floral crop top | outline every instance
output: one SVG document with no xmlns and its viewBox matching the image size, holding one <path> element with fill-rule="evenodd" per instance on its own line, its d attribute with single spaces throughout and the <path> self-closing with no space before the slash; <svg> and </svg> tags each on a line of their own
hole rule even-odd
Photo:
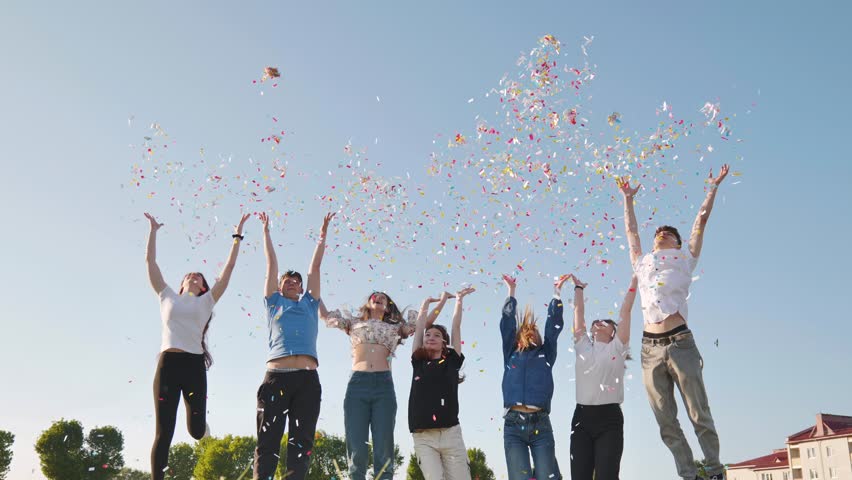
<svg viewBox="0 0 852 480">
<path fill-rule="evenodd" d="M 364 320 L 350 312 L 338 309 L 327 312 L 324 320 L 328 327 L 341 329 L 349 335 L 352 346 L 363 344 L 376 344 L 385 346 L 392 356 L 396 348 L 401 342 L 415 331 L 418 312 L 411 310 L 407 310 L 407 321 L 393 324 L 377 319 Z"/>
</svg>

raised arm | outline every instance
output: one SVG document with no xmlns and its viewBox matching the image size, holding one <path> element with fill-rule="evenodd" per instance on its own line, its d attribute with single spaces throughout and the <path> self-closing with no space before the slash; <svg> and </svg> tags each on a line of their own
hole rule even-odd
<svg viewBox="0 0 852 480">
<path fill-rule="evenodd" d="M 703 244 L 703 238 L 706 225 L 713 207 L 717 191 L 722 182 L 729 172 L 729 166 L 725 163 L 721 168 L 718 176 L 714 178 L 711 169 L 708 180 L 709 186 L 707 194 L 703 203 L 700 208 L 695 220 L 690 237 L 689 244 L 689 250 L 693 257 L 697 258 L 700 254 Z"/>
<path fill-rule="evenodd" d="M 319 300 L 321 297 L 321 281 L 320 268 L 325 248 L 325 244 L 329 223 L 336 213 L 328 213 L 324 217 L 320 235 L 312 259 L 307 278 L 307 290 L 313 298 Z"/>
<path fill-rule="evenodd" d="M 164 280 L 161 272 L 156 260 L 156 233 L 163 224 L 158 223 L 154 217 L 148 213 L 143 214 L 149 220 L 150 230 L 147 242 L 146 259 L 147 271 L 151 285 L 155 292 L 159 295 L 167 286 Z"/>
<path fill-rule="evenodd" d="M 631 188 L 629 180 L 625 177 L 617 177 L 616 181 L 624 201 L 624 217 L 626 234 L 628 241 L 630 253 L 631 266 L 635 265 L 637 260 L 641 257 L 642 253 L 639 231 L 634 209 L 634 198 L 642 184 L 637 185 L 635 188 Z"/>
<path fill-rule="evenodd" d="M 431 304 L 440 301 L 438 298 L 430 297 L 426 297 L 422 303 L 417 318 L 414 333 L 414 340 L 412 344 L 412 351 L 415 351 L 423 346 L 423 341 L 424 335 L 427 325 L 427 320 L 430 316 L 429 309 Z M 431 321 L 428 324 L 431 325 Z"/>
<path fill-rule="evenodd" d="M 629 344 L 631 324 L 631 312 L 635 301 L 638 283 L 637 277 L 634 275 L 631 280 L 631 282 L 622 304 L 620 312 L 620 320 L 617 332 L 618 337 L 625 346 Z"/>
<path fill-rule="evenodd" d="M 562 275 L 554 284 L 554 293 L 552 298 L 548 307 L 548 314 L 545 326 L 545 332 L 543 344 L 547 362 L 552 366 L 555 362 L 557 351 L 557 340 L 564 327 L 563 304 L 561 297 L 561 289 L 563 285 L 569 278 L 567 275 Z"/>
<path fill-rule="evenodd" d="M 271 237 L 269 230 L 269 217 L 265 212 L 259 213 L 259 218 L 263 224 L 264 248 L 267 264 L 265 283 L 264 296 L 269 297 L 278 291 L 278 263 Z"/>
<path fill-rule="evenodd" d="M 585 321 L 585 308 L 584 289 L 588 284 L 581 282 L 576 276 L 571 275 L 574 285 L 574 338 L 575 342 L 583 336 L 587 334 L 587 327 Z"/>
<path fill-rule="evenodd" d="M 243 214 L 239 223 L 235 228 L 235 235 L 232 242 L 228 258 L 225 265 L 222 270 L 218 279 L 210 291 L 214 301 L 218 301 L 226 290 L 239 252 L 240 243 L 242 239 L 242 233 L 244 224 L 251 214 Z"/>
<path fill-rule="evenodd" d="M 453 320 L 451 330 L 450 338 L 452 346 L 456 353 L 460 355 L 462 348 L 461 326 L 463 310 L 463 298 L 467 295 L 475 291 L 475 287 L 467 287 L 457 292 L 455 296 L 456 302 L 454 309 Z"/>
<path fill-rule="evenodd" d="M 504 274 L 502 278 L 507 287 L 508 297 L 503 305 L 500 327 L 504 357 L 504 363 L 508 360 L 515 348 L 515 339 L 517 327 L 517 319 L 516 315 L 517 303 L 515 296 L 516 280 L 508 275 Z"/>
</svg>

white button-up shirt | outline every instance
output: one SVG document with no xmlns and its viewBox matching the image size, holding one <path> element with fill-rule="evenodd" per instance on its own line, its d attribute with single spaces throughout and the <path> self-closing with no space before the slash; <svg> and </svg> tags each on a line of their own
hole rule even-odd
<svg viewBox="0 0 852 480">
<path fill-rule="evenodd" d="M 692 256 L 688 250 L 672 249 L 665 249 L 643 255 L 633 267 L 637 277 L 643 315 L 645 324 L 661 323 L 669 316 L 678 312 L 686 321 L 688 314 L 687 300 L 692 279 L 692 274 L 697 264 L 698 259 Z"/>
</svg>

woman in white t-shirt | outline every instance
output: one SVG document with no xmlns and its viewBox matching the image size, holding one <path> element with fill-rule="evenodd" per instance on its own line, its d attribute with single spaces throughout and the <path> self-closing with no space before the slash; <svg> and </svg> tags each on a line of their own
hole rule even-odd
<svg viewBox="0 0 852 480">
<path fill-rule="evenodd" d="M 575 286 L 574 305 L 574 336 L 576 359 L 575 367 L 576 381 L 576 408 L 573 416 L 570 451 L 571 455 L 571 479 L 579 480 L 618 480 L 623 446 L 623 417 L 620 405 L 624 399 L 623 381 L 626 361 L 629 357 L 629 344 L 631 312 L 636 295 L 637 280 L 634 275 L 622 305 L 619 324 L 610 319 L 596 320 L 591 325 L 591 339 L 587 332 L 584 314 L 584 299 L 583 290 L 587 285 L 571 274 Z"/>
<path fill-rule="evenodd" d="M 147 272 L 152 286 L 159 298 L 162 326 L 161 351 L 153 385 L 156 419 L 156 433 L 151 455 L 152 479 L 159 480 L 164 478 L 167 467 L 169 449 L 175 428 L 179 400 L 182 394 L 186 410 L 188 432 L 194 438 L 201 439 L 207 430 L 206 415 L 207 381 L 205 372 L 213 362 L 206 345 L 206 334 L 211 320 L 214 305 L 226 290 L 238 255 L 243 226 L 249 215 L 243 215 L 235 231 L 228 259 L 217 281 L 211 289 L 202 273 L 194 272 L 184 275 L 178 293 L 166 284 L 156 261 L 156 233 L 162 225 L 150 214 L 144 213 L 150 224 L 146 255 Z"/>
</svg>

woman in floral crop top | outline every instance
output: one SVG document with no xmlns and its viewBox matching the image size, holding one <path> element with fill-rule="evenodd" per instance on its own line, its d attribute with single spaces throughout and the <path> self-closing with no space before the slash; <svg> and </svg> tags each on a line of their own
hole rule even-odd
<svg viewBox="0 0 852 480">
<path fill-rule="evenodd" d="M 408 311 L 404 320 L 403 313 L 385 292 L 373 292 L 355 314 L 339 310 L 329 311 L 320 301 L 320 315 L 329 327 L 341 329 L 348 334 L 352 345 L 353 371 L 348 384 L 344 401 L 344 416 L 346 443 L 351 480 L 366 480 L 368 449 L 368 436 L 372 433 L 373 457 L 373 471 L 375 480 L 392 480 L 395 467 L 393 460 L 394 446 L 393 435 L 397 408 L 396 397 L 391 373 L 390 360 L 396 348 L 403 340 L 414 333 L 417 315 L 416 311 Z M 439 304 L 438 309 L 447 301 L 444 297 Z"/>
</svg>

